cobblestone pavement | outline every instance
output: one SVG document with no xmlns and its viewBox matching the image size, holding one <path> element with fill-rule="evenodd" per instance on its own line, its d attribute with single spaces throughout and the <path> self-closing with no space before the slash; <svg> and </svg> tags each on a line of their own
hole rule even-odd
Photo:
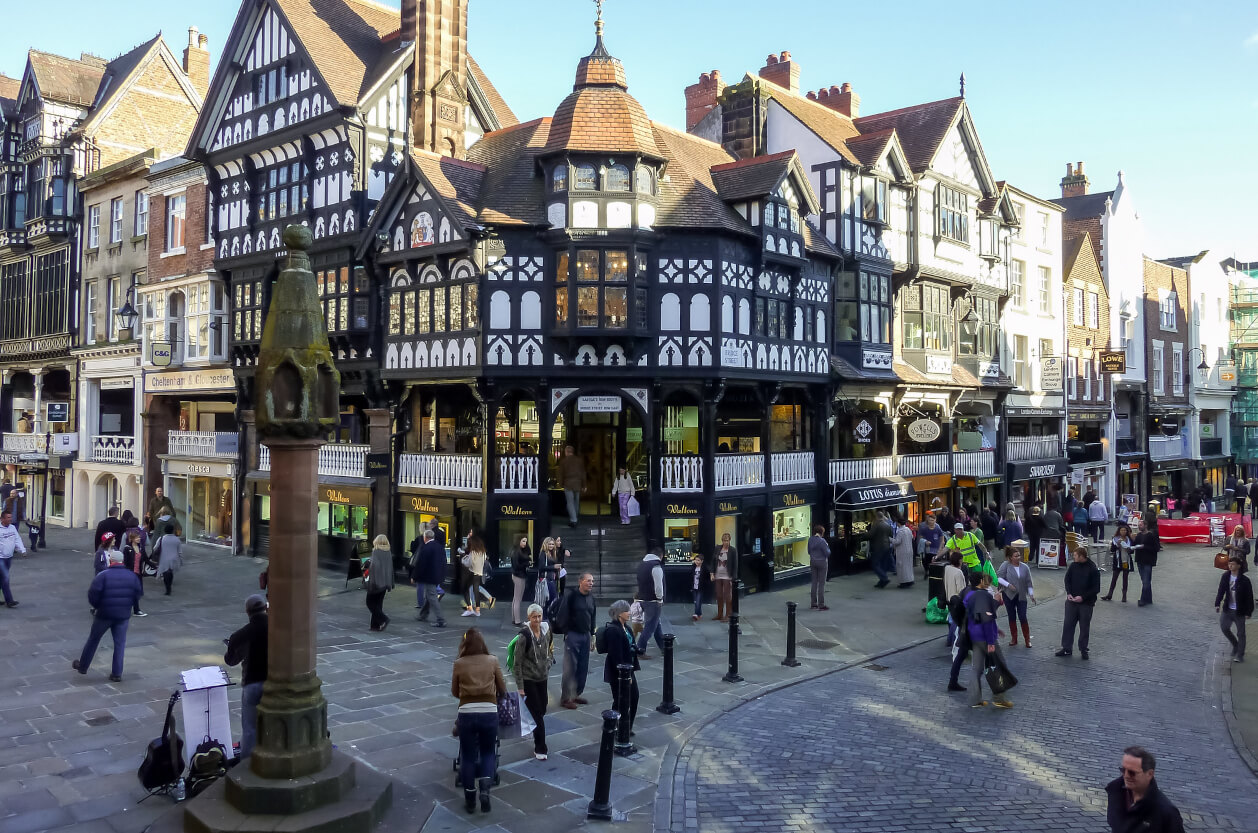
<svg viewBox="0 0 1258 833">
<path fill-rule="evenodd" d="M 966 695 L 945 692 L 948 659 L 942 642 L 933 642 L 878 661 L 805 681 L 757 699 L 716 718 L 697 732 L 679 752 L 662 829 L 708 833 L 755 830 L 828 831 L 1095 831 L 1105 829 L 1105 784 L 1117 775 L 1121 748 L 1142 743 L 1159 757 L 1158 782 L 1182 811 L 1187 830 L 1258 830 L 1258 780 L 1238 755 L 1223 719 L 1220 693 L 1232 670 L 1212 606 L 1219 573 L 1211 567 L 1212 549 L 1182 546 L 1165 551 L 1155 572 L 1155 605 L 1138 609 L 1134 591 L 1129 604 L 1098 602 L 1092 628 L 1091 661 L 1052 656 L 1060 641 L 1063 600 L 1031 608 L 1035 648 L 1004 648 L 1020 684 L 1011 694 L 1017 706 L 1009 711 L 968 709 Z"/>
<path fill-rule="evenodd" d="M 222 662 L 222 639 L 244 622 L 243 599 L 255 590 L 263 562 L 192 546 L 171 597 L 162 596 L 159 581 L 147 580 L 143 606 L 150 616 L 131 620 L 123 682 L 107 682 L 111 642 L 106 636 L 87 677 L 70 670 L 91 624 L 84 593 L 93 573 L 85 547 L 90 530 L 49 530 L 50 550 L 13 561 L 12 582 L 20 607 L 0 610 L 0 833 L 71 829 L 88 833 L 137 833 L 171 804 L 163 797 L 145 801 L 134 774 L 148 741 L 159 733 L 166 702 L 181 669 Z M 449 670 L 462 628 L 476 621 L 501 657 L 512 633 L 508 603 L 475 620 L 460 618 L 453 599 L 444 606 L 451 627 L 441 631 L 414 622 L 414 593 L 402 586 L 385 601 L 392 622 L 385 633 L 369 633 L 363 594 L 329 572 L 319 578 L 319 665 L 334 744 L 399 780 L 402 789 L 419 790 L 438 803 L 425 831 L 549 831 L 585 826 L 584 813 L 593 788 L 601 709 L 608 707 L 600 658 L 592 658 L 589 707 L 567 712 L 553 698 L 548 718 L 550 761 L 534 762 L 527 739 L 503 739 L 502 779 L 492 815 L 465 816 L 454 788 L 451 762 L 458 748 L 450 733 L 456 705 L 449 695 Z M 676 692 L 683 712 L 668 717 L 653 710 L 661 695 L 660 660 L 646 660 L 640 678 L 642 705 L 637 725 L 638 757 L 616 761 L 612 798 L 624 831 L 652 831 L 658 778 L 669 749 L 701 721 L 784 682 L 801 679 L 939 635 L 942 628 L 923 624 L 920 610 L 924 589 L 872 591 L 873 578 L 864 575 L 830 582 L 830 613 L 800 611 L 800 669 L 783 668 L 785 601 L 806 601 L 806 586 L 745 598 L 740 685 L 725 684 L 727 630 L 707 619 L 692 626 L 687 605 L 668 606 L 677 637 Z M 233 725 L 238 726 L 238 693 L 232 689 Z M 558 669 L 552 675 L 551 694 L 557 697 Z"/>
</svg>

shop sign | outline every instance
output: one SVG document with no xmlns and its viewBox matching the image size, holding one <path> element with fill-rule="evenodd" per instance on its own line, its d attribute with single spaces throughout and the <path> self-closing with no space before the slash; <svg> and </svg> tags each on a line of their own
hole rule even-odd
<svg viewBox="0 0 1258 833">
<path fill-rule="evenodd" d="M 157 373 L 145 373 L 144 388 L 146 393 L 174 393 L 195 390 L 235 390 L 235 378 L 231 369 L 207 369 L 203 370 L 179 371 Z"/>
<path fill-rule="evenodd" d="M 1069 415 L 1069 422 L 1100 422 L 1107 421 L 1110 413 L 1102 411 L 1076 411 L 1072 410 Z"/>
<path fill-rule="evenodd" d="M 23 462 L 22 457 L 23 455 L 17 452 L 6 452 L 0 451 L 0 464 L 5 465 L 19 465 Z"/>
<path fill-rule="evenodd" d="M 1100 351 L 1099 356 L 1101 372 L 1106 373 L 1116 373 L 1120 374 L 1126 372 L 1126 360 L 1124 351 Z"/>
<path fill-rule="evenodd" d="M 1230 383 L 1235 381 L 1236 377 L 1234 366 L 1226 366 L 1220 365 L 1219 372 L 1220 381 L 1224 383 Z"/>
<path fill-rule="evenodd" d="M 721 515 L 736 514 L 740 514 L 742 510 L 742 506 L 739 500 L 725 498 L 727 499 L 719 499 L 716 504 L 716 512 Z"/>
<path fill-rule="evenodd" d="M 443 500 L 434 500 L 421 496 L 409 496 L 405 505 L 405 511 L 411 511 L 431 515 L 448 515 L 453 513 L 453 501 Z"/>
<path fill-rule="evenodd" d="M 193 462 L 171 459 L 166 462 L 166 474 L 171 475 L 182 475 L 216 477 L 228 479 L 233 477 L 233 465 L 229 463 L 213 462 Z"/>
<path fill-rule="evenodd" d="M 1009 407 L 1007 410 L 1007 416 L 1032 417 L 1059 417 L 1064 415 L 1064 409 L 1060 408 L 1036 407 Z"/>
<path fill-rule="evenodd" d="M 1121 472 L 1138 472 L 1140 469 L 1140 462 L 1124 462 L 1118 464 L 1118 470 Z"/>
<path fill-rule="evenodd" d="M 675 502 L 665 505 L 665 510 L 666 516 L 675 517 L 698 516 L 700 513 L 697 506 L 691 503 Z"/>
<path fill-rule="evenodd" d="M 628 427 L 625 429 L 626 437 L 626 442 L 643 442 L 643 429 L 640 427 Z"/>
<path fill-rule="evenodd" d="M 835 509 L 852 511 L 906 503 L 916 495 L 912 482 L 905 480 L 878 479 L 852 483 L 835 497 Z"/>
<path fill-rule="evenodd" d="M 69 402 L 48 402 L 46 405 L 46 418 L 49 423 L 58 423 L 63 424 L 68 422 L 69 410 Z"/>
<path fill-rule="evenodd" d="M 623 405 L 619 395 L 601 395 L 599 396 L 579 396 L 577 400 L 577 411 L 583 413 L 621 413 Z"/>
<path fill-rule="evenodd" d="M 910 440 L 919 443 L 929 443 L 938 439 L 941 434 L 941 427 L 936 421 L 920 418 L 908 424 L 907 433 Z"/>
<path fill-rule="evenodd" d="M 684 440 L 684 435 L 685 429 L 680 427 L 671 427 L 662 429 L 662 439 L 666 442 L 679 442 Z"/>
<path fill-rule="evenodd" d="M 171 343 L 154 341 L 150 342 L 149 355 L 149 363 L 158 367 L 165 367 L 170 365 L 172 360 L 173 352 Z"/>
<path fill-rule="evenodd" d="M 854 428 L 855 441 L 859 444 L 868 444 L 872 442 L 872 436 L 874 429 L 868 419 L 862 419 Z"/>
<path fill-rule="evenodd" d="M 1207 423 L 1202 423 L 1200 426 L 1200 437 L 1215 437 L 1214 429 L 1214 425 Z"/>
<path fill-rule="evenodd" d="M 504 517 L 524 519 L 533 519 L 536 515 L 532 508 L 519 504 L 503 504 L 499 510 L 499 514 Z"/>
<path fill-rule="evenodd" d="M 371 504 L 371 493 L 370 489 L 327 486 L 322 486 L 321 491 L 322 500 L 329 503 L 346 504 L 363 506 Z"/>
<path fill-rule="evenodd" d="M 1069 472 L 1069 460 L 1061 459 L 1057 461 L 1029 463 L 1009 463 L 1009 479 L 1013 481 L 1019 481 L 1059 477 L 1064 476 Z"/>
<path fill-rule="evenodd" d="M 788 492 L 779 496 L 779 505 L 785 508 L 790 508 L 808 505 L 813 502 L 813 498 L 808 498 L 798 493 Z"/>
<path fill-rule="evenodd" d="M 364 473 L 366 477 L 389 476 L 391 472 L 391 462 L 389 453 L 368 453 L 365 457 L 365 464 Z"/>
<path fill-rule="evenodd" d="M 101 390 L 129 389 L 133 387 L 133 378 L 129 376 L 125 377 L 121 377 L 103 378 L 99 380 L 99 386 Z"/>
<path fill-rule="evenodd" d="M 973 485 L 976 487 L 992 485 L 1002 483 L 1005 479 L 1000 475 L 989 475 L 985 476 L 978 476 L 967 479 L 973 481 Z M 968 478 L 958 478 L 959 481 Z"/>
<path fill-rule="evenodd" d="M 1063 387 L 1063 380 L 1062 357 L 1051 356 L 1042 358 L 1040 365 L 1041 379 L 1041 389 L 1045 391 L 1060 391 Z"/>
</svg>

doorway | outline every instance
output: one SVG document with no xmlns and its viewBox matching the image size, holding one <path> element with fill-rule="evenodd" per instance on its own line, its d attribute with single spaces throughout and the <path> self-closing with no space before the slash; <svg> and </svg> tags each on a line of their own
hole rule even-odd
<svg viewBox="0 0 1258 833">
<path fill-rule="evenodd" d="M 577 413 L 571 439 L 577 455 L 585 462 L 587 490 L 581 501 L 581 515 L 606 514 L 608 510 L 602 508 L 608 499 L 619 462 L 618 453 L 623 414 L 583 414 Z"/>
</svg>

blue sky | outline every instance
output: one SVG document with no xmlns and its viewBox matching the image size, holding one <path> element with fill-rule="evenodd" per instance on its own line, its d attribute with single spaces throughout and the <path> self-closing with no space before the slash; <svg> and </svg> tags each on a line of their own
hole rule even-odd
<svg viewBox="0 0 1258 833">
<path fill-rule="evenodd" d="M 1258 3 L 1236 1 L 1189 4 L 1155 1 L 945 4 L 910 0 L 894 7 L 815 0 L 769 3 L 732 0 L 607 0 L 607 45 L 626 65 L 631 90 L 655 120 L 684 127 L 683 89 L 705 71 L 718 68 L 728 82 L 761 68 L 768 53 L 789 50 L 803 70 L 801 85 L 806 90 L 850 81 L 862 99 L 861 112 L 868 114 L 956 95 L 958 75 L 967 74 L 967 97 L 994 174 L 1041 197 L 1057 197 L 1066 162 L 1084 160 L 1094 190 L 1111 190 L 1121 168 L 1146 224 L 1148 254 L 1158 257 L 1211 250 L 1258 260 L 1258 170 L 1252 156 L 1258 129 Z M 537 5 L 499 0 L 472 0 L 469 25 L 471 50 L 522 120 L 549 114 L 571 88 L 574 64 L 593 45 L 591 0 L 547 0 Z M 0 73 L 21 75 L 27 46 L 71 56 L 86 51 L 112 58 L 161 30 L 178 54 L 193 23 L 208 35 L 216 61 L 239 5 L 231 0 L 127 0 L 62 0 L 49 26 L 49 5 L 6 3 Z"/>
</svg>

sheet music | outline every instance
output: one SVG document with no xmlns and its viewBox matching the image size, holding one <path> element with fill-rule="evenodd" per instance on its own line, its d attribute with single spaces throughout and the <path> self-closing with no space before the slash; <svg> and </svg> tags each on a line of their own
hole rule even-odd
<svg viewBox="0 0 1258 833">
<path fill-rule="evenodd" d="M 200 668 L 187 670 L 180 674 L 185 691 L 190 691 L 226 685 L 228 681 L 225 674 L 219 666 L 205 666 Z"/>
</svg>

